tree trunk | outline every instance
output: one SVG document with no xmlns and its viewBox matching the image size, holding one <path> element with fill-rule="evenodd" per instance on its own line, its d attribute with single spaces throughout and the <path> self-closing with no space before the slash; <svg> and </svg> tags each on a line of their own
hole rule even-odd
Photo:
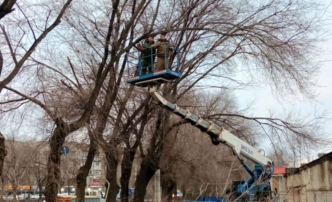
<svg viewBox="0 0 332 202">
<path fill-rule="evenodd" d="M 129 183 L 131 175 L 133 160 L 134 160 L 135 152 L 130 148 L 125 148 L 122 162 L 121 167 L 122 172 L 121 173 L 121 202 L 128 202 L 129 200 Z"/>
<path fill-rule="evenodd" d="M 97 144 L 95 140 L 90 136 L 90 144 L 88 153 L 87 158 L 85 162 L 84 166 L 80 167 L 76 178 L 77 182 L 76 196 L 76 202 L 84 202 L 85 200 L 85 193 L 86 183 L 86 179 L 88 175 L 92 165 L 97 149 Z"/>
<path fill-rule="evenodd" d="M 166 176 L 164 172 L 162 170 L 161 173 L 161 183 L 162 195 L 162 199 L 167 199 L 167 201 L 172 201 L 172 194 L 174 194 L 175 194 L 174 200 L 175 198 L 176 200 L 176 195 L 177 197 L 176 193 L 174 193 L 174 189 L 176 188 L 176 184 L 175 183 L 170 177 Z"/>
<path fill-rule="evenodd" d="M 116 151 L 107 151 L 106 153 L 105 151 L 107 167 L 106 174 L 107 187 L 106 196 L 106 202 L 116 202 L 116 197 L 119 190 L 119 187 L 117 183 L 117 167 L 118 161 L 116 157 Z"/>
<path fill-rule="evenodd" d="M 63 121 L 58 119 L 56 122 L 57 125 L 51 137 L 50 142 L 50 151 L 48 159 L 47 170 L 48 170 L 46 187 L 45 189 L 45 193 L 46 201 L 49 202 L 56 202 L 57 193 L 58 193 L 61 176 L 60 166 L 61 160 L 61 150 L 63 146 L 66 137 L 68 133 L 68 125 L 63 122 Z"/>
<path fill-rule="evenodd" d="M 0 133 L 0 176 L 2 176 L 2 172 L 4 161 L 6 155 L 5 140 L 5 139 L 1 132 Z"/>
<path fill-rule="evenodd" d="M 2 176 L 0 176 L 1 182 L 1 186 L 0 201 L 3 202 L 4 200 L 4 195 L 5 191 L 4 190 L 5 184 L 4 177 Z"/>
<path fill-rule="evenodd" d="M 146 189 L 148 184 L 150 180 L 158 169 L 159 169 L 158 165 L 163 147 L 165 134 L 167 134 L 169 130 L 167 127 L 167 125 L 169 122 L 170 113 L 165 113 L 165 109 L 158 112 L 158 118 L 156 122 L 156 128 L 152 139 L 150 143 L 151 147 L 148 151 L 146 156 L 144 156 L 142 161 L 140 170 L 135 183 L 135 187 L 134 202 L 144 202 L 144 198 L 146 193 Z"/>
<path fill-rule="evenodd" d="M 39 191 L 39 195 L 38 202 L 44 201 L 42 199 L 42 182 L 41 184 L 40 180 L 39 178 L 38 185 Z"/>
<path fill-rule="evenodd" d="M 134 202 L 144 202 L 144 198 L 146 193 L 146 189 L 148 184 L 150 180 L 158 169 L 157 165 L 155 163 L 156 161 L 148 157 L 145 157 L 142 162 L 141 165 L 141 167 L 136 180 L 135 185 Z M 154 154 L 150 154 L 151 157 Z"/>
</svg>

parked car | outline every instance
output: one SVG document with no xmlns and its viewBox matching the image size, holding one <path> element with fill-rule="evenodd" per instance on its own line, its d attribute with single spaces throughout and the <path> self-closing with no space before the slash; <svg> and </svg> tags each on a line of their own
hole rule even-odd
<svg viewBox="0 0 332 202">
<path fill-rule="evenodd" d="M 14 200 L 14 196 L 12 193 L 11 195 L 5 196 L 3 196 L 3 200 L 7 201 L 11 201 Z M 24 195 L 20 194 L 19 194 L 17 195 L 16 196 L 16 200 L 23 200 L 24 199 Z"/>
</svg>

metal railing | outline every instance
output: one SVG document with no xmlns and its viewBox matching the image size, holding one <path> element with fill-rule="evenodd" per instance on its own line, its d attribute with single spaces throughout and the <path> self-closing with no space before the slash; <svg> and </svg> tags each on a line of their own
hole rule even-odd
<svg viewBox="0 0 332 202">
<path fill-rule="evenodd" d="M 158 52 L 157 52 L 152 48 L 148 48 L 150 49 L 150 53 L 149 54 L 145 54 L 144 55 L 142 51 L 136 50 L 132 51 L 125 55 L 125 58 L 127 66 L 127 73 L 129 78 L 136 77 L 144 75 L 158 72 L 157 69 L 157 64 L 161 62 L 157 60 L 162 58 L 157 56 Z M 168 50 L 167 49 L 167 44 L 164 44 L 164 50 L 163 67 L 162 71 L 168 69 L 173 70 L 171 71 L 179 72 L 180 64 L 180 52 L 178 47 L 173 50 L 174 51 Z"/>
</svg>

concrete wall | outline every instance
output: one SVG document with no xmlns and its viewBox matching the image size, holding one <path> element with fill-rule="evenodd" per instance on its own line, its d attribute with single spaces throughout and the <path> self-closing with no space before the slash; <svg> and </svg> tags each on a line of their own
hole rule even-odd
<svg viewBox="0 0 332 202">
<path fill-rule="evenodd" d="M 286 178 L 282 175 L 274 175 L 272 178 L 272 190 L 276 193 L 279 199 L 279 201 L 283 201 L 285 198 L 287 194 Z"/>
<path fill-rule="evenodd" d="M 304 166 L 297 172 L 293 174 L 290 174 L 286 177 L 280 175 L 278 176 L 273 176 L 272 187 L 278 189 L 278 193 L 279 201 L 296 202 L 332 202 L 332 157 L 323 162 L 317 163 L 316 165 Z"/>
</svg>

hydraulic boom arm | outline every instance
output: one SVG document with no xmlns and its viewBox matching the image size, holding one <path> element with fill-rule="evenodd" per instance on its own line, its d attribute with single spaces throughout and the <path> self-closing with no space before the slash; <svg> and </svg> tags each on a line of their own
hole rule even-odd
<svg viewBox="0 0 332 202">
<path fill-rule="evenodd" d="M 213 144 L 218 145 L 216 144 L 222 143 L 226 145 L 232 149 L 238 157 L 240 153 L 241 154 L 250 160 L 254 162 L 262 165 L 266 165 L 268 161 L 272 161 L 260 153 L 257 149 L 248 144 L 232 134 L 228 131 L 221 127 L 212 123 L 201 118 L 197 115 L 193 114 L 187 110 L 185 110 L 172 103 L 168 101 L 159 94 L 157 90 L 156 86 L 151 86 L 149 90 L 152 97 L 165 108 L 171 111 L 187 121 L 209 135 L 211 139 Z"/>
</svg>

